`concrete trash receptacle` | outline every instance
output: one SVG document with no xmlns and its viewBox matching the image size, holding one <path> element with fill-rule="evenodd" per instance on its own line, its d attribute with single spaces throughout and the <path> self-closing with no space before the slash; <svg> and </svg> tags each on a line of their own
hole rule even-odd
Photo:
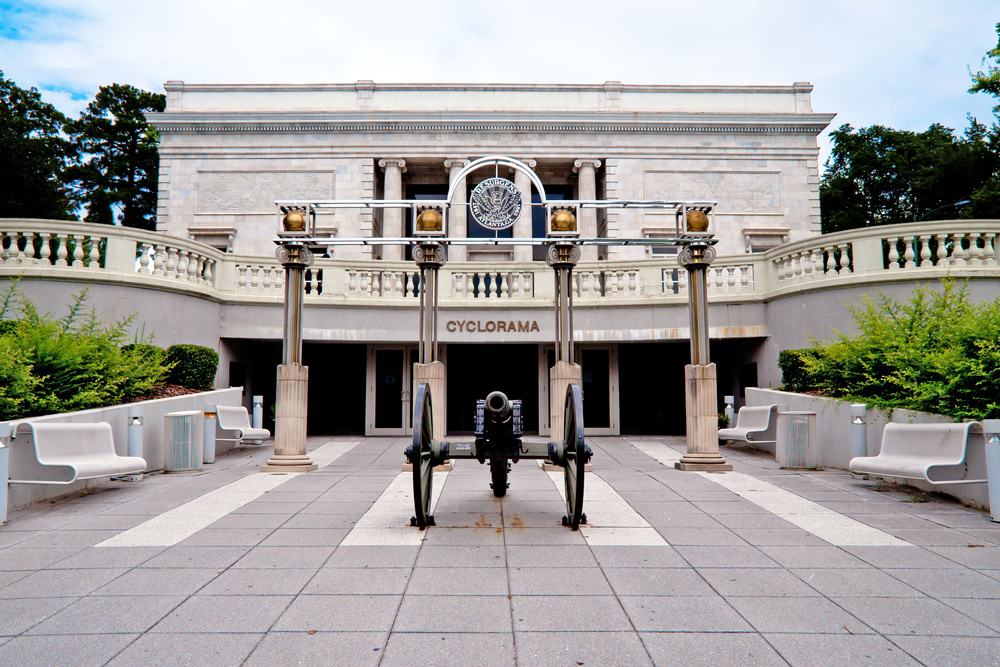
<svg viewBox="0 0 1000 667">
<path fill-rule="evenodd" d="M 164 471 L 179 471 L 201 469 L 203 462 L 203 412 L 198 410 L 192 410 L 169 413 L 164 416 L 164 433 L 163 444 L 165 456 L 164 461 Z"/>
<path fill-rule="evenodd" d="M 982 423 L 987 440 L 985 445 L 986 455 L 988 490 L 991 517 L 994 522 L 1000 522 L 1000 419 L 984 419 Z"/>
<path fill-rule="evenodd" d="M 786 411 L 778 413 L 775 454 L 776 461 L 781 468 L 796 469 L 818 469 L 818 443 L 816 425 L 816 413 L 807 411 Z"/>
</svg>

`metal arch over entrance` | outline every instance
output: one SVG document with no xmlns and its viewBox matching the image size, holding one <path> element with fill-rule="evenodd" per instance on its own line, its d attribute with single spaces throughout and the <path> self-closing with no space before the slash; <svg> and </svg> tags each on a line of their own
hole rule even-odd
<svg viewBox="0 0 1000 667">
<path fill-rule="evenodd" d="M 362 199 L 275 201 L 283 216 L 277 237 L 278 257 L 286 271 L 284 354 L 279 368 L 275 452 L 266 469 L 304 472 L 310 462 L 305 450 L 305 403 L 309 371 L 301 363 L 301 337 L 304 271 L 312 262 L 312 249 L 340 245 L 411 245 L 414 259 L 420 270 L 420 309 L 419 362 L 413 365 L 415 404 L 412 446 L 407 450 L 414 476 L 415 526 L 433 525 L 430 478 L 434 465 L 448 458 L 489 458 L 494 469 L 494 492 L 505 490 L 508 461 L 516 462 L 521 458 L 543 458 L 565 469 L 567 512 L 564 522 L 575 529 L 586 518 L 582 511 L 584 466 L 591 452 L 584 440 L 581 366 L 574 361 L 573 290 L 572 272 L 580 259 L 580 245 L 677 245 L 679 262 L 688 273 L 691 363 L 685 367 L 687 451 L 675 467 L 684 470 L 724 471 L 733 469 L 719 453 L 717 433 L 716 368 L 710 361 L 706 272 L 715 257 L 716 238 L 711 231 L 715 202 L 682 200 L 562 200 L 550 203 L 537 173 L 516 158 L 492 155 L 472 160 L 454 178 L 446 199 L 402 200 Z M 444 440 L 444 366 L 437 351 L 438 269 L 446 263 L 448 246 L 498 244 L 502 239 L 450 237 L 447 230 L 448 210 L 455 205 L 456 185 L 474 170 L 502 165 L 525 174 L 537 190 L 540 202 L 547 214 L 545 238 L 502 238 L 503 243 L 546 246 L 546 263 L 553 268 L 555 281 L 556 363 L 550 370 L 550 441 L 534 448 L 521 440 L 519 401 L 498 401 L 495 429 L 477 427 L 477 443 L 450 443 Z M 370 238 L 316 237 L 316 214 L 319 209 L 393 209 L 410 208 L 416 216 L 413 237 Z M 576 215 L 581 209 L 659 209 L 674 214 L 674 235 L 660 238 L 630 238 L 580 237 Z"/>
<path fill-rule="evenodd" d="M 452 180 L 446 199 L 447 204 L 451 206 L 457 185 L 464 180 L 467 175 L 485 166 L 505 166 L 524 173 L 530 179 L 540 198 L 541 205 L 548 204 L 544 187 L 537 175 L 528 165 L 514 158 L 503 156 L 492 155 L 475 159 L 465 166 Z"/>
</svg>

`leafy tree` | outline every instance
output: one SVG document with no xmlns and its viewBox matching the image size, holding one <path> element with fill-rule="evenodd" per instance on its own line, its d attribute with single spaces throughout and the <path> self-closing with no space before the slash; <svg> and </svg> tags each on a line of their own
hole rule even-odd
<svg viewBox="0 0 1000 667">
<path fill-rule="evenodd" d="M 69 176 L 80 198 L 87 206 L 86 221 L 109 224 L 114 222 L 114 206 L 120 206 L 119 221 L 125 226 L 151 229 L 155 227 L 158 163 L 158 135 L 145 119 L 144 113 L 164 111 L 166 96 L 123 84 L 113 84 L 101 87 L 79 119 L 70 123 L 69 128 L 81 151 L 81 159 L 69 169 Z"/>
<path fill-rule="evenodd" d="M 27 217 L 65 219 L 72 218 L 73 205 L 61 177 L 69 161 L 75 154 L 75 148 L 62 133 L 67 119 L 55 107 L 43 101 L 37 88 L 23 89 L 0 72 L 0 217 Z"/>
<path fill-rule="evenodd" d="M 878 125 L 857 129 L 845 124 L 832 133 L 833 147 L 820 188 L 823 231 L 830 232 L 867 226 L 907 222 L 933 217 L 936 212 L 939 217 L 996 217 L 1000 212 L 1000 133 L 995 126 L 990 130 L 970 116 L 968 128 L 962 136 L 956 136 L 954 131 L 939 124 L 931 125 L 924 133 L 900 130 Z M 970 199 L 972 205 L 958 206 L 954 204 Z"/>
<path fill-rule="evenodd" d="M 972 93 L 983 92 L 996 97 L 1000 103 L 1000 23 L 997 23 L 995 27 L 998 38 L 997 46 L 988 51 L 981 64 L 981 68 L 972 75 L 973 84 L 968 91 Z M 994 107 L 995 115 L 1000 116 L 1000 104 Z"/>
</svg>

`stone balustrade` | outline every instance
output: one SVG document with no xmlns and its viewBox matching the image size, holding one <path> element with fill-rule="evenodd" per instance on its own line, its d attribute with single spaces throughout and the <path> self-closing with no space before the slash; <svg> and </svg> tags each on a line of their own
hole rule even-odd
<svg viewBox="0 0 1000 667">
<path fill-rule="evenodd" d="M 37 278 L 100 280 L 195 293 L 209 299 L 232 302 L 278 302 L 283 296 L 284 271 L 274 257 L 254 257 L 228 254 L 201 243 L 147 231 L 75 222 L 25 219 L 0 219 L 0 277 L 18 275 Z M 708 270 L 707 283 L 712 301 L 767 299 L 772 294 L 825 288 L 838 281 L 888 281 L 941 276 L 1000 277 L 1000 220 L 961 220 L 874 227 L 825 235 L 790 244 L 760 254 L 718 257 Z M 416 306 L 420 293 L 420 275 L 414 263 L 403 261 L 353 261 L 318 258 L 305 274 L 306 303 L 366 302 Z M 630 261 L 581 262 L 573 273 L 574 298 L 581 302 L 633 304 L 637 302 L 684 300 L 687 295 L 687 275 L 672 256 Z M 466 303 L 480 307 L 502 307 L 509 302 L 551 302 L 553 297 L 552 270 L 541 262 L 449 262 L 440 270 L 441 302 Z"/>
</svg>

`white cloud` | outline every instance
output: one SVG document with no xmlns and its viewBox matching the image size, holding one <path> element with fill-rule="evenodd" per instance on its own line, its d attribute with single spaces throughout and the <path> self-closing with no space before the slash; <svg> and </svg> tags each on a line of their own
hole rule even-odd
<svg viewBox="0 0 1000 667">
<path fill-rule="evenodd" d="M 598 82 L 613 78 L 628 83 L 787 83 L 804 79 L 815 83 L 814 109 L 839 113 L 834 123 L 883 124 L 920 130 L 936 120 L 961 129 L 968 111 L 987 119 L 993 100 L 967 94 L 968 72 L 996 42 L 994 2 L 882 1 L 850 0 L 820 4 L 788 1 L 702 2 L 575 1 L 513 0 L 495 3 L 382 0 L 368 3 L 309 0 L 217 2 L 185 0 L 149 5 L 119 0 L 48 0 L 40 4 L 49 10 L 15 40 L 0 38 L 0 61 L 9 76 L 23 85 L 51 85 L 89 91 L 104 83 L 120 81 L 158 90 L 167 79 L 207 82 L 401 81 Z M 62 93 L 45 97 L 73 114 L 83 105 Z"/>
</svg>

